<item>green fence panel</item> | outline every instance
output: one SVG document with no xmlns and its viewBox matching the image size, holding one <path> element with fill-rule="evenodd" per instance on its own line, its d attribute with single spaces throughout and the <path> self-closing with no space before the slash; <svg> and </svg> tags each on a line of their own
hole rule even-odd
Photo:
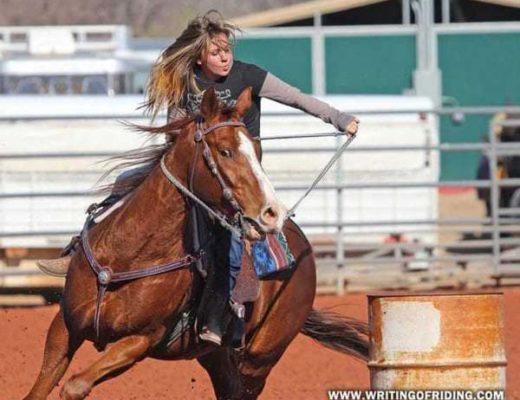
<svg viewBox="0 0 520 400">
<path fill-rule="evenodd" d="M 442 71 L 443 95 L 455 98 L 460 105 L 465 106 L 490 105 L 520 105 L 520 33 L 487 33 L 485 34 L 445 34 L 439 36 L 439 64 Z M 468 116 L 463 124 L 458 126 L 451 123 L 446 117 L 441 120 L 441 142 L 479 142 L 487 135 L 489 123 L 492 116 Z M 442 171 L 441 180 L 464 179 L 474 179 L 480 157 L 480 153 L 443 153 L 441 159 Z"/>
<path fill-rule="evenodd" d="M 301 38 L 281 38 L 241 39 L 238 41 L 235 53 L 237 58 L 242 61 L 256 64 L 272 73 L 288 83 L 297 87 L 304 92 L 308 93 L 312 93 L 312 68 L 311 45 L 311 39 L 303 37 Z"/>
<path fill-rule="evenodd" d="M 391 36 L 366 36 L 326 37 L 325 42 L 326 64 L 326 86 L 328 94 L 400 94 L 405 90 L 412 87 L 412 75 L 416 65 L 415 44 L 415 35 L 393 35 Z"/>
<path fill-rule="evenodd" d="M 441 118 L 440 130 L 441 134 L 441 142 L 445 143 L 470 142 L 478 142 L 487 141 L 488 133 L 488 126 L 491 116 L 472 115 L 466 116 L 464 122 L 460 124 L 454 124 L 449 117 L 446 116 Z M 478 163 L 482 154 L 480 151 L 467 151 L 463 152 L 441 152 L 441 181 L 458 180 L 470 180 L 476 178 Z"/>
</svg>

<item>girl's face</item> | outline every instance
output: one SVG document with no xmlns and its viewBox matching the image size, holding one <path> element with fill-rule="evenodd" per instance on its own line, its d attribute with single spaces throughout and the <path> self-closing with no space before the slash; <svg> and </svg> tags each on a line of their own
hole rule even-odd
<svg viewBox="0 0 520 400">
<path fill-rule="evenodd" d="M 197 60 L 197 63 L 201 68 L 204 74 L 210 79 L 214 80 L 228 75 L 231 69 L 233 62 L 233 55 L 228 38 L 223 32 L 213 38 L 210 45 L 203 54 L 201 58 Z"/>
</svg>

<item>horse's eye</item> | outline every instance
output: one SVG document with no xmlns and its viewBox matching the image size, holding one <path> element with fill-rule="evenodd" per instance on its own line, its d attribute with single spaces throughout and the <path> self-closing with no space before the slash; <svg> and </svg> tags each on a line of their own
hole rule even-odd
<svg viewBox="0 0 520 400">
<path fill-rule="evenodd" d="M 231 150 L 227 149 L 222 149 L 224 150 L 220 150 L 220 154 L 224 157 L 228 158 L 232 158 L 233 154 Z"/>
</svg>

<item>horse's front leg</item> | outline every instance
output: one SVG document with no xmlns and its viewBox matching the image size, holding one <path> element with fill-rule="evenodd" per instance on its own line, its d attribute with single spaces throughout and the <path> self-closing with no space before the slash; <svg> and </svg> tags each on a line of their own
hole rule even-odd
<svg viewBox="0 0 520 400">
<path fill-rule="evenodd" d="M 58 383 L 67 369 L 74 354 L 84 339 L 72 338 L 65 324 L 62 311 L 60 310 L 53 320 L 51 324 L 48 332 L 45 346 L 44 357 L 40 373 L 35 383 L 30 392 L 25 398 L 25 400 L 33 400 L 46 399 L 49 394 Z"/>
<path fill-rule="evenodd" d="M 61 392 L 62 399 L 69 400 L 80 400 L 85 398 L 90 392 L 95 384 L 99 381 L 109 376 L 114 376 L 126 370 L 145 356 L 150 347 L 150 339 L 146 336 L 127 336 L 112 344 L 96 362 L 86 369 L 78 374 L 72 376 L 70 380 L 66 382 Z"/>
<path fill-rule="evenodd" d="M 210 376 L 217 400 L 235 400 L 242 399 L 243 387 L 235 359 L 232 354 L 233 350 L 228 347 L 219 347 L 213 351 L 198 358 L 198 362 L 203 366 Z"/>
<path fill-rule="evenodd" d="M 258 361 L 258 365 L 253 365 L 242 357 L 232 349 L 228 347 L 221 347 L 197 359 L 199 363 L 204 367 L 210 376 L 217 400 L 256 400 L 261 393 L 266 383 L 266 380 L 272 368 L 275 364 L 278 358 L 266 358 Z"/>
</svg>

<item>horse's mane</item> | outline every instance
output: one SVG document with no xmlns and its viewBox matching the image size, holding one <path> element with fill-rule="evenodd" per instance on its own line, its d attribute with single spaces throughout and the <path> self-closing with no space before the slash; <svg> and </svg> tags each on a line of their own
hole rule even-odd
<svg viewBox="0 0 520 400">
<path fill-rule="evenodd" d="M 124 195 L 134 191 L 148 176 L 155 167 L 159 164 L 162 157 L 174 144 L 177 136 L 182 129 L 199 117 L 199 114 L 190 114 L 174 120 L 162 126 L 146 126 L 125 122 L 124 124 L 133 130 L 151 137 L 165 133 L 167 136 L 165 143 L 161 144 L 150 145 L 128 151 L 110 158 L 105 161 L 110 162 L 116 162 L 116 164 L 104 173 L 98 181 L 104 180 L 108 176 L 115 172 L 127 171 L 131 169 L 137 169 L 131 174 L 119 174 L 118 178 L 113 182 L 109 184 L 101 186 L 97 192 L 104 194 L 114 193 Z M 220 110 L 221 114 L 230 119 L 235 109 L 225 107 Z"/>
<path fill-rule="evenodd" d="M 166 143 L 150 145 L 128 151 L 107 159 L 106 162 L 115 162 L 116 164 L 104 173 L 98 181 L 102 181 L 115 172 L 127 171 L 131 169 L 137 169 L 131 174 L 120 174 L 114 182 L 101 186 L 97 192 L 105 194 L 114 193 L 123 195 L 134 191 L 146 178 L 159 163 L 162 157 L 171 147 L 175 142 L 177 131 L 182 129 L 196 118 L 196 115 L 189 115 L 160 126 L 146 126 L 125 122 L 124 124 L 132 130 L 152 137 L 156 135 L 163 134 L 168 135 L 165 142 Z"/>
</svg>

